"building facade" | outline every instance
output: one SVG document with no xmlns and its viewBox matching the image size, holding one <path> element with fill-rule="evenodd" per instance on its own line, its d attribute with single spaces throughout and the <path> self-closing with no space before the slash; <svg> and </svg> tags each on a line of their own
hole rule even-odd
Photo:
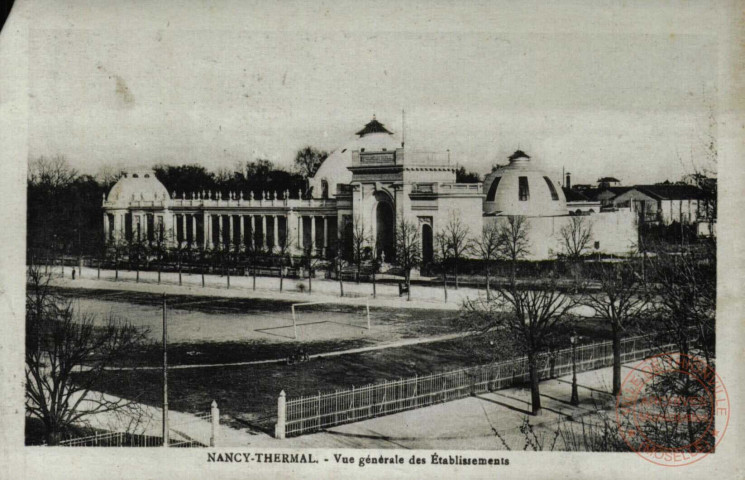
<svg viewBox="0 0 745 480">
<path fill-rule="evenodd" d="M 362 235 L 384 261 L 395 260 L 395 237 L 397 225 L 406 222 L 417 227 L 423 260 L 433 261 L 434 237 L 453 219 L 459 220 L 475 239 L 485 225 L 507 216 L 521 215 L 530 221 L 531 259 L 549 258 L 559 253 L 558 232 L 570 219 L 570 212 L 581 211 L 592 218 L 595 227 L 597 249 L 610 253 L 626 253 L 637 239 L 631 209 L 600 214 L 566 201 L 561 186 L 546 175 L 525 153 L 518 151 L 510 157 L 510 164 L 488 174 L 483 183 L 456 183 L 456 168 L 448 152 L 436 153 L 407 150 L 385 126 L 373 118 L 350 142 L 330 154 L 310 180 L 307 192 L 264 192 L 256 198 L 241 192 L 195 192 L 178 197 L 169 194 L 151 171 L 129 172 L 120 179 L 103 201 L 105 238 L 110 242 L 138 239 L 149 243 L 163 241 L 170 247 L 282 250 L 295 255 L 310 251 L 322 256 L 333 256 L 339 251 L 349 254 L 353 237 Z"/>
</svg>

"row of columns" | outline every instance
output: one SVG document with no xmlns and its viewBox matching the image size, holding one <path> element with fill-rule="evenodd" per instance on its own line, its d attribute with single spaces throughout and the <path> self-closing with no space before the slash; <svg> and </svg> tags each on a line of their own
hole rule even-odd
<svg viewBox="0 0 745 480">
<path fill-rule="evenodd" d="M 258 239 L 262 248 L 276 247 L 280 242 L 279 228 L 280 218 L 285 217 L 285 235 L 290 235 L 297 249 L 303 251 L 307 245 L 305 233 L 310 233 L 310 243 L 318 251 L 327 252 L 330 245 L 329 238 L 329 215 L 301 215 L 291 211 L 286 214 L 259 215 L 231 214 L 227 215 L 208 213 L 174 213 L 160 217 L 164 228 L 173 232 L 172 242 L 184 244 L 188 242 L 195 244 L 199 243 L 206 248 L 213 248 L 216 244 L 236 244 L 236 239 L 241 245 L 246 243 L 246 229 L 250 228 L 250 245 L 255 247 Z M 126 211 L 115 211 L 110 214 L 104 212 L 104 231 L 108 238 L 112 238 L 117 233 L 125 234 L 127 220 L 131 221 L 131 234 L 137 236 L 136 217 L 140 217 L 140 237 L 148 239 L 148 214 L 131 214 L 128 219 Z M 310 218 L 310 232 L 305 232 L 305 218 Z M 157 230 L 156 214 L 153 218 L 153 228 Z M 271 233 L 266 230 L 271 216 Z M 318 227 L 322 228 L 322 238 L 318 238 Z M 202 216 L 200 228 L 198 215 Z M 230 233 L 230 239 L 225 238 L 226 233 Z M 260 239 L 256 234 L 260 228 Z M 322 221 L 322 226 L 316 225 Z M 199 234 L 201 229 L 201 239 Z"/>
<path fill-rule="evenodd" d="M 316 230 L 316 218 L 323 218 L 323 234 L 322 245 L 316 245 L 316 250 L 323 249 L 324 252 L 329 248 L 328 237 L 329 239 L 328 230 L 328 216 L 304 215 L 298 215 L 297 232 L 298 232 L 297 239 L 297 247 L 301 249 L 305 249 L 304 232 L 304 218 L 310 218 L 310 224 L 311 230 L 310 234 L 311 244 L 315 243 L 317 233 Z"/>
<path fill-rule="evenodd" d="M 270 246 L 275 247 L 280 243 L 279 228 L 279 219 L 287 216 L 281 215 L 216 215 L 205 213 L 203 215 L 203 245 L 210 248 L 214 247 L 214 239 L 213 234 L 216 225 L 217 229 L 217 244 L 224 244 L 228 243 L 235 244 L 236 237 L 235 232 L 239 232 L 238 239 L 238 244 L 245 244 L 246 235 L 245 228 L 246 218 L 248 218 L 250 223 L 250 238 L 251 246 L 256 246 L 256 239 L 257 226 L 261 224 L 261 248 L 268 248 L 270 245 L 269 238 L 273 239 Z M 267 218 L 272 217 L 273 231 L 271 237 L 268 235 L 267 226 Z M 194 233 L 192 238 L 196 240 L 196 216 L 192 215 L 194 219 Z M 229 233 L 231 238 L 225 239 L 225 233 Z M 215 216 L 217 219 L 217 225 L 214 224 Z M 186 239 L 186 232 L 182 238 Z M 228 220 L 226 225 L 225 220 L 226 216 Z"/>
</svg>

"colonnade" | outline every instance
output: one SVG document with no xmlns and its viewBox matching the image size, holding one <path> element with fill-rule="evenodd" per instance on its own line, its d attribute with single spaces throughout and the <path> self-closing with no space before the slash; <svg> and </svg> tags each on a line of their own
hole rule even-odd
<svg viewBox="0 0 745 480">
<path fill-rule="evenodd" d="M 303 214 L 291 210 L 285 213 L 258 214 L 199 212 L 165 212 L 157 214 L 133 212 L 132 214 L 122 211 L 104 215 L 104 230 L 108 239 L 113 239 L 115 234 L 121 234 L 121 239 L 129 232 L 127 223 L 131 222 L 131 235 L 151 240 L 160 228 L 167 233 L 168 243 L 172 245 L 200 247 L 212 249 L 219 245 L 242 246 L 276 252 L 284 241 L 288 241 L 287 248 L 298 254 L 311 247 L 319 254 L 325 254 L 337 243 L 330 237 L 336 237 L 339 233 L 332 231 L 332 224 L 336 226 L 336 215 Z M 137 222 L 140 226 L 138 231 Z"/>
</svg>

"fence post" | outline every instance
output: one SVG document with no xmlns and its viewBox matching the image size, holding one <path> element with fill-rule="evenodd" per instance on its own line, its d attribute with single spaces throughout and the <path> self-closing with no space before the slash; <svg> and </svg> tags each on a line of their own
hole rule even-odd
<svg viewBox="0 0 745 480">
<path fill-rule="evenodd" d="M 275 426 L 275 438 L 280 439 L 285 439 L 286 419 L 286 395 L 283 389 L 278 398 L 277 412 L 278 414 L 277 418 L 277 422 Z"/>
<path fill-rule="evenodd" d="M 218 442 L 219 426 L 219 409 L 215 400 L 211 404 L 211 430 L 210 447 L 216 447 Z"/>
</svg>

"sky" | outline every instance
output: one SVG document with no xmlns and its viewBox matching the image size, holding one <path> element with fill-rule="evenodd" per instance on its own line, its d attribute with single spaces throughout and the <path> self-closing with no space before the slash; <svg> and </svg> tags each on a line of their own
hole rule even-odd
<svg viewBox="0 0 745 480">
<path fill-rule="evenodd" d="M 103 168 L 131 168 L 158 164 L 201 164 L 210 169 L 227 168 L 260 157 L 290 168 L 295 152 L 307 144 L 327 151 L 342 146 L 374 115 L 399 137 L 405 109 L 406 149 L 450 152 L 453 161 L 482 174 L 520 147 L 559 179 L 563 169 L 572 172 L 574 183 L 590 183 L 602 176 L 615 176 L 627 184 L 675 180 L 695 168 L 714 168 L 705 149 L 716 130 L 715 119 L 722 92 L 719 83 L 721 12 L 705 3 L 649 2 L 452 2 L 362 2 L 187 3 L 118 2 L 114 5 L 65 1 L 39 10 L 29 37 L 29 156 L 62 155 L 81 172 L 95 174 Z"/>
</svg>

